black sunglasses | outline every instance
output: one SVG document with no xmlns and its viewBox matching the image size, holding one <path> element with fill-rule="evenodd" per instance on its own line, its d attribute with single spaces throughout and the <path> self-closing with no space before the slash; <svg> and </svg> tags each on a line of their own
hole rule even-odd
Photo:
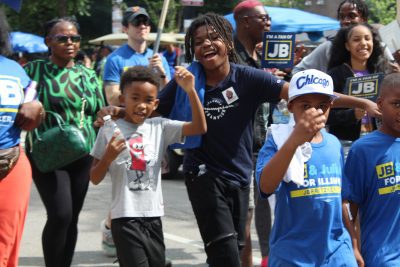
<svg viewBox="0 0 400 267">
<path fill-rule="evenodd" d="M 57 41 L 55 42 L 62 43 L 67 43 L 69 39 L 73 43 L 77 43 L 81 41 L 81 36 L 79 35 L 70 35 L 72 36 L 64 35 L 55 35 L 51 37 L 53 39 Z"/>
<path fill-rule="evenodd" d="M 141 25 L 142 24 L 146 26 L 149 26 L 150 25 L 150 21 L 147 17 L 143 16 L 141 16 L 136 18 L 130 23 L 134 26 L 137 27 Z"/>
</svg>

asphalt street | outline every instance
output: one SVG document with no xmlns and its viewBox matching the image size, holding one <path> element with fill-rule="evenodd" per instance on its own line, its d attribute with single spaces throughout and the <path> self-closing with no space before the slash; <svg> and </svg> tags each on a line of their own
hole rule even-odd
<svg viewBox="0 0 400 267">
<path fill-rule="evenodd" d="M 163 225 L 166 247 L 166 251 L 167 257 L 171 259 L 174 266 L 181 266 L 179 267 L 191 266 L 206 267 L 205 262 L 206 258 L 197 226 L 187 195 L 184 183 L 181 177 L 173 180 L 163 180 L 163 187 L 165 207 L 166 214 L 163 218 Z M 107 215 L 109 203 L 111 195 L 111 181 L 106 178 L 103 182 L 96 186 L 90 185 L 83 209 L 80 216 L 78 241 L 73 262 L 73 266 L 92 266 L 105 267 L 118 266 L 114 258 L 103 255 L 101 248 L 101 240 L 100 223 Z M 41 234 L 46 218 L 46 214 L 36 188 L 33 183 L 31 193 L 31 199 L 24 231 L 20 254 L 20 266 L 25 267 L 44 266 L 41 244 Z M 253 225 L 252 233 L 253 245 L 253 256 L 255 264 L 260 262 L 260 253 L 258 248 L 257 239 Z"/>
</svg>

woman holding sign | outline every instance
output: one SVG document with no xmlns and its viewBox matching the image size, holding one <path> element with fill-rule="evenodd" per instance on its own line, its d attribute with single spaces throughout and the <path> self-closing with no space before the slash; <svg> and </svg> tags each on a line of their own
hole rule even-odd
<svg viewBox="0 0 400 267">
<path fill-rule="evenodd" d="M 253 125 L 256 109 L 262 102 L 277 101 L 282 98 L 288 99 L 288 83 L 278 79 L 263 70 L 234 64 L 236 62 L 231 25 L 224 17 L 212 13 L 208 13 L 195 19 L 190 25 L 185 38 L 186 60 L 193 63 L 187 68 L 195 75 L 195 88 L 203 103 L 208 129 L 207 133 L 196 138 L 186 138 L 184 163 L 185 181 L 188 193 L 204 244 L 210 266 L 226 267 L 240 267 L 240 252 L 244 244 L 244 236 L 249 200 L 249 185 L 253 167 L 252 155 Z M 174 77 L 160 92 L 158 97 L 160 101 L 157 111 L 161 114 L 179 120 L 186 120 L 191 117 L 187 111 L 188 101 L 176 81 L 180 77 Z M 372 111 L 376 110 L 373 102 L 343 96 L 334 104 L 353 105 L 367 108 Z M 101 124 L 103 114 L 122 116 L 121 108 L 114 107 L 101 110 L 96 124 Z"/>
<path fill-rule="evenodd" d="M 388 71 L 388 65 L 383 54 L 383 50 L 377 35 L 370 25 L 366 24 L 355 24 L 348 27 L 343 28 L 339 31 L 334 40 L 332 45 L 331 56 L 328 67 L 328 74 L 332 76 L 334 84 L 334 88 L 336 92 L 343 93 L 347 92 L 346 83 L 346 79 L 350 77 L 359 77 L 379 73 L 384 73 Z M 364 110 L 358 109 L 332 109 L 328 119 L 328 123 L 330 132 L 342 140 L 348 140 L 353 141 L 359 138 L 360 134 L 366 133 L 375 128 L 375 124 Z"/>
</svg>

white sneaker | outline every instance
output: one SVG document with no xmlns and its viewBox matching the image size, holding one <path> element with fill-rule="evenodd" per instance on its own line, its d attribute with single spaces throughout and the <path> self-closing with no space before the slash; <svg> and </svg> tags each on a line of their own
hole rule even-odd
<svg viewBox="0 0 400 267">
<path fill-rule="evenodd" d="M 105 218 L 102 222 L 101 220 L 101 226 L 100 224 L 102 235 L 102 250 L 105 255 L 111 257 L 115 257 L 116 255 L 116 250 L 114 242 L 112 236 L 111 229 L 108 229 L 105 224 L 106 220 Z"/>
</svg>

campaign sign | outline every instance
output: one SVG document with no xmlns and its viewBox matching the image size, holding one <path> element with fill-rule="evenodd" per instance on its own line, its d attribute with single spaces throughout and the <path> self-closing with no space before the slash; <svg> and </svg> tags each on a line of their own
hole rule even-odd
<svg viewBox="0 0 400 267">
<path fill-rule="evenodd" d="M 344 92 L 345 94 L 357 97 L 369 99 L 375 102 L 379 94 L 379 88 L 380 84 L 384 77 L 384 73 L 375 73 L 377 74 L 372 74 L 359 77 L 350 77 L 346 79 L 345 91 Z"/>
<path fill-rule="evenodd" d="M 262 61 L 262 67 L 267 68 L 292 68 L 294 64 L 295 38 L 295 34 L 286 32 L 264 32 L 263 44 Z"/>
</svg>

